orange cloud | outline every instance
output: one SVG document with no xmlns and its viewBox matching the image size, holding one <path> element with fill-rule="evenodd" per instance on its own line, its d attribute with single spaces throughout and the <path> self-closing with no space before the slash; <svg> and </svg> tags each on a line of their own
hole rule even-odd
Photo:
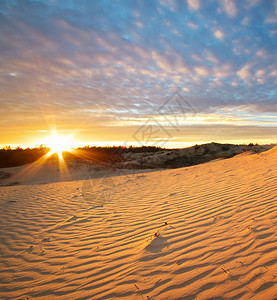
<svg viewBox="0 0 277 300">
<path fill-rule="evenodd" d="M 250 69 L 251 66 L 249 65 L 247 65 L 245 66 L 238 71 L 237 74 L 240 78 L 244 80 L 248 78 L 252 75 Z"/>
<path fill-rule="evenodd" d="M 214 33 L 214 35 L 217 39 L 222 40 L 224 37 L 224 33 L 222 31 L 218 30 L 217 29 Z"/>
<path fill-rule="evenodd" d="M 209 72 L 205 67 L 202 67 L 198 66 L 194 68 L 195 72 L 201 76 L 206 76 L 210 73 Z"/>
</svg>

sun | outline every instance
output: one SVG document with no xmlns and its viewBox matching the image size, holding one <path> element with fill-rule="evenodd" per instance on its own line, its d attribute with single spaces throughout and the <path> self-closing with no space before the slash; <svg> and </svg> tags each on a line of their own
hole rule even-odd
<svg viewBox="0 0 277 300">
<path fill-rule="evenodd" d="M 73 141 L 72 136 L 66 136 L 60 135 L 56 132 L 58 131 L 53 131 L 51 136 L 48 137 L 46 143 L 45 141 L 46 146 L 50 147 L 50 155 L 56 153 L 58 154 L 59 158 L 62 158 L 62 152 L 65 151 L 71 151 L 73 145 Z"/>
</svg>

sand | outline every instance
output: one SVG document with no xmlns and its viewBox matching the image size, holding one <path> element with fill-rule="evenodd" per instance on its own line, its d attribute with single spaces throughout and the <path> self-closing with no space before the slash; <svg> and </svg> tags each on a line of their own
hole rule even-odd
<svg viewBox="0 0 277 300">
<path fill-rule="evenodd" d="M 20 166 L 0 169 L 0 186 L 19 185 L 47 184 L 48 183 L 81 180 L 92 178 L 96 178 L 111 177 L 129 174 L 138 174 L 153 171 L 153 169 L 139 169 L 135 170 L 129 169 L 116 169 L 104 164 L 100 165 L 97 165 L 88 161 L 71 161 L 67 163 L 60 164 L 58 161 L 45 160 L 39 161 Z"/>
<path fill-rule="evenodd" d="M 1 286 L 0 299 L 207 299 L 277 299 L 277 147 L 260 154 L 247 154 L 191 167 L 140 174 L 134 174 L 87 180 L 1 187 L 0 192 L 1 203 L 0 220 L 1 224 L 0 269 Z"/>
</svg>

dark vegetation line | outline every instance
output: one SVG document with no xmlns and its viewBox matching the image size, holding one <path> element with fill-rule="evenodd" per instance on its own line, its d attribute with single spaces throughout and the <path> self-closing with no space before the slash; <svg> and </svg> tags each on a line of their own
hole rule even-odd
<svg viewBox="0 0 277 300">
<path fill-rule="evenodd" d="M 66 161 L 73 160 L 84 160 L 91 161 L 97 163 L 105 163 L 114 164 L 119 163 L 125 160 L 123 156 L 127 154 L 146 153 L 151 154 L 166 150 L 171 151 L 178 149 L 168 149 L 159 147 L 151 146 L 143 146 L 139 147 L 131 146 L 127 147 L 121 146 L 110 146 L 104 147 L 88 146 L 80 147 L 75 149 L 78 156 L 72 153 L 68 152 L 63 152 L 63 156 Z M 0 168 L 12 167 L 19 166 L 29 163 L 31 163 L 39 159 L 49 152 L 51 148 L 41 145 L 40 147 L 23 149 L 19 147 L 12 149 L 8 146 L 0 149 Z M 184 165 L 188 163 L 182 162 L 178 158 L 178 165 L 173 167 L 179 167 L 179 164 Z M 259 145 L 251 143 L 243 146 L 251 147 Z M 197 145 L 191 147 L 196 149 L 205 145 L 199 145 L 195 144 Z M 53 159 L 58 159 L 57 155 L 53 153 Z M 191 162 L 187 164 L 191 166 Z M 229 148 L 227 146 L 226 150 Z"/>
<path fill-rule="evenodd" d="M 33 162 L 37 160 L 41 157 L 43 156 L 50 151 L 50 148 L 44 147 L 23 149 L 19 147 L 15 149 L 11 149 L 10 147 L 7 147 L 0 149 L 0 168 L 7 167 L 11 167 L 18 166 Z"/>
<path fill-rule="evenodd" d="M 121 146 L 103 147 L 89 146 L 75 148 L 78 154 L 79 151 L 83 159 L 90 160 L 97 162 L 117 162 L 122 161 L 121 155 L 125 153 L 141 153 L 146 152 L 150 153 L 155 152 L 162 150 L 166 150 L 164 148 L 149 146 L 136 147 L 132 146 L 127 147 Z M 37 160 L 42 157 L 50 151 L 49 147 L 42 146 L 33 148 L 29 148 L 23 149 L 19 147 L 15 149 L 11 149 L 10 145 L 0 149 L 0 168 L 20 166 L 29 163 L 33 162 Z M 69 152 L 65 151 L 64 150 L 63 155 L 64 159 L 67 160 L 78 159 L 76 156 Z M 57 154 L 53 154 L 54 158 Z"/>
</svg>

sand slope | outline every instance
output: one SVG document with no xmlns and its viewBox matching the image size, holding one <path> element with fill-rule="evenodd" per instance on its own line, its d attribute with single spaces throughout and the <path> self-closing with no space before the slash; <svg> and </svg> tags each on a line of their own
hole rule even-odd
<svg viewBox="0 0 277 300">
<path fill-rule="evenodd" d="M 245 155 L 191 167 L 144 174 L 125 175 L 108 179 L 87 181 L 77 181 L 35 185 L 0 187 L 1 204 L 0 219 L 1 224 L 0 269 L 1 286 L 0 299 L 200 299 L 277 299 L 277 150 L 274 148 L 261 154 Z"/>
</svg>

